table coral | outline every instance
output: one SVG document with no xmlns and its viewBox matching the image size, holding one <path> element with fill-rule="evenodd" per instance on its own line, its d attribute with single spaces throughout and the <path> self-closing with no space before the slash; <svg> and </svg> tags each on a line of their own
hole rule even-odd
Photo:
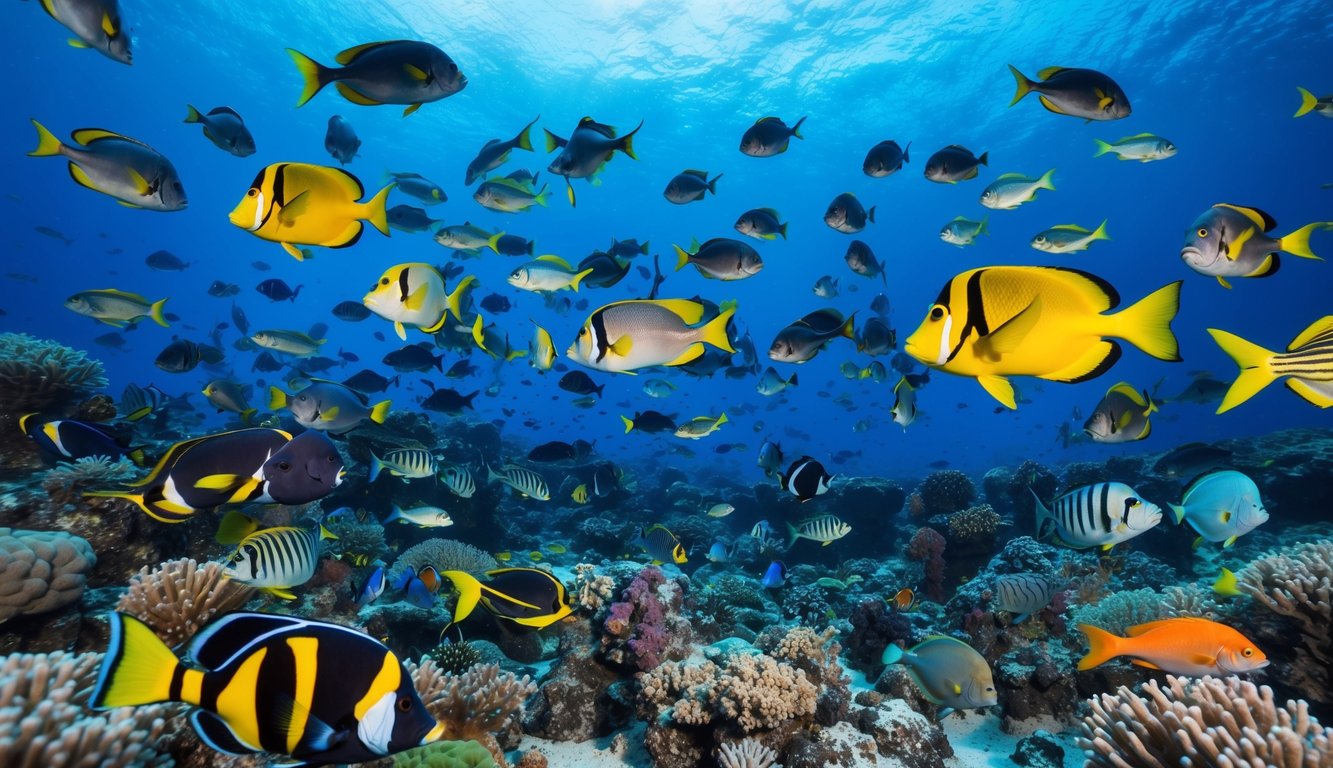
<svg viewBox="0 0 1333 768">
<path fill-rule="evenodd" d="M 61 608 L 80 599 L 85 589 L 87 575 L 96 562 L 96 556 L 86 540 L 63 531 L 34 531 L 0 528 L 0 624 L 17 615 L 41 614 Z"/>
</svg>

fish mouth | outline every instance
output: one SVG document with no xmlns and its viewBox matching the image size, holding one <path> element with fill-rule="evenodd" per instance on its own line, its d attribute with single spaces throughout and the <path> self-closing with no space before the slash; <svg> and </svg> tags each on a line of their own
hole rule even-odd
<svg viewBox="0 0 1333 768">
<path fill-rule="evenodd" d="M 1193 246 L 1187 246 L 1181 250 L 1181 257 L 1188 265 L 1202 267 L 1209 266 L 1217 260 L 1215 256 L 1212 260 L 1208 260 L 1201 249 Z"/>
</svg>

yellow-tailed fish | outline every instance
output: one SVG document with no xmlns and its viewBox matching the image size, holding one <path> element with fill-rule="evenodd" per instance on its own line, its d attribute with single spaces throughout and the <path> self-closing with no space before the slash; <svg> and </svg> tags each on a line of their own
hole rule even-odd
<svg viewBox="0 0 1333 768">
<path fill-rule="evenodd" d="M 1214 593 L 1220 596 L 1227 597 L 1236 597 L 1244 594 L 1238 587 L 1238 581 L 1236 575 L 1229 569 L 1222 567 L 1218 578 L 1213 582 L 1212 587 Z"/>
<path fill-rule="evenodd" d="M 567 351 L 567 357 L 587 367 L 610 372 L 631 372 L 642 367 L 683 365 L 703 355 L 705 344 L 734 353 L 727 331 L 727 325 L 735 310 L 734 306 L 722 310 L 716 317 L 699 326 L 706 308 L 699 302 L 677 299 L 619 301 L 607 305 L 592 313 Z"/>
<path fill-rule="evenodd" d="M 1209 328 L 1208 332 L 1223 350 L 1234 359 L 1240 369 L 1239 375 L 1229 388 L 1217 410 L 1219 414 L 1228 411 L 1246 401 L 1277 379 L 1286 377 L 1285 385 L 1306 401 L 1320 408 L 1333 407 L 1333 315 L 1321 317 L 1303 331 L 1288 345 L 1286 352 L 1273 352 L 1225 331 Z"/>
<path fill-rule="evenodd" d="M 113 289 L 98 289 L 79 292 L 69 297 L 65 302 L 65 307 L 76 313 L 115 327 L 124 327 L 146 317 L 164 328 L 170 326 L 163 314 L 166 298 L 154 302 L 141 295 Z"/>
<path fill-rule="evenodd" d="M 189 203 L 178 173 L 167 158 L 143 142 L 105 129 L 91 128 L 77 130 L 72 133 L 74 144 L 64 144 L 42 124 L 32 119 L 38 135 L 38 146 L 27 155 L 34 157 L 62 156 L 68 159 L 70 177 L 80 185 L 112 197 L 125 206 L 166 212 L 184 210 Z"/>
<path fill-rule="evenodd" d="M 41 0 L 40 5 L 50 16 L 71 31 L 76 36 L 68 40 L 70 47 L 96 50 L 109 58 L 127 65 L 132 65 L 131 39 L 120 12 L 118 0 Z"/>
<path fill-rule="evenodd" d="M 406 340 L 406 326 L 412 326 L 426 333 L 436 333 L 442 328 L 449 314 L 461 321 L 461 303 L 466 291 L 477 279 L 470 275 L 463 277 L 451 293 L 446 290 L 444 277 L 429 263 L 407 263 L 394 266 L 385 271 L 373 287 L 362 299 L 362 303 L 375 314 L 394 323 L 394 330 L 400 339 Z"/>
<path fill-rule="evenodd" d="M 386 236 L 390 235 L 386 209 L 387 198 L 394 185 L 387 185 L 366 202 L 359 202 L 366 192 L 357 177 L 343 169 L 304 163 L 274 163 L 262 169 L 229 217 L 232 224 L 262 239 L 278 243 L 299 262 L 306 257 L 298 245 L 316 245 L 334 248 L 350 247 L 362 236 L 365 220 Z"/>
<path fill-rule="evenodd" d="M 496 617 L 524 626 L 540 629 L 558 621 L 572 613 L 563 584 L 549 572 L 534 568 L 502 568 L 485 572 L 485 582 L 468 573 L 454 570 L 444 571 L 440 575 L 451 580 L 459 594 L 452 623 L 457 623 L 465 619 L 479 604 Z"/>
<path fill-rule="evenodd" d="M 1310 236 L 1317 230 L 1333 230 L 1333 221 L 1316 221 L 1280 237 L 1268 235 L 1278 226 L 1272 216 L 1257 208 L 1218 203 L 1200 215 L 1186 232 L 1186 240 L 1180 256 L 1187 266 L 1200 274 L 1215 277 L 1223 287 L 1230 288 L 1228 277 L 1267 277 L 1277 272 L 1281 264 L 1279 251 L 1307 259 L 1320 259 L 1310 248 Z"/>
<path fill-rule="evenodd" d="M 362 44 L 342 51 L 334 58 L 341 67 L 325 67 L 309 57 L 293 49 L 287 49 L 303 79 L 303 89 L 296 106 L 303 106 L 331 81 L 343 97 L 354 104 L 369 106 L 388 104 L 407 105 L 402 116 L 412 115 L 424 103 L 436 101 L 457 93 L 467 86 L 467 79 L 453 60 L 436 46 L 422 41 L 396 40 Z"/>
</svg>

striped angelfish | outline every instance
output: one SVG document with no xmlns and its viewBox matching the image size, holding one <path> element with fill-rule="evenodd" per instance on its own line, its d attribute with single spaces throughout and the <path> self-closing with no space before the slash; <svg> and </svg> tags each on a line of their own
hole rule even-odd
<svg viewBox="0 0 1333 768">
<path fill-rule="evenodd" d="M 832 542 L 845 536 L 852 530 L 850 526 L 833 515 L 824 515 L 808 519 L 795 526 L 787 523 L 788 535 L 788 548 L 800 538 L 804 538 L 821 543 L 825 547 Z"/>
<path fill-rule="evenodd" d="M 549 487 L 543 476 L 532 470 L 513 464 L 504 466 L 498 473 L 487 464 L 488 482 L 492 482 L 498 480 L 512 488 L 523 496 L 547 502 L 550 498 Z"/>
<path fill-rule="evenodd" d="M 1055 501 L 1052 509 L 1048 509 L 1034 492 L 1038 538 L 1046 538 L 1053 530 L 1061 543 L 1074 548 L 1100 547 L 1107 550 L 1148 530 L 1162 521 L 1162 513 L 1158 506 L 1141 498 L 1133 488 L 1119 482 L 1104 482 L 1081 487 L 1062 496 Z"/>
<path fill-rule="evenodd" d="M 476 484 L 467 468 L 462 466 L 451 466 L 444 470 L 443 481 L 452 493 L 461 498 L 468 499 L 472 497 L 476 489 Z"/>
<path fill-rule="evenodd" d="M 409 480 L 434 476 L 438 470 L 438 465 L 429 451 L 424 448 L 399 448 L 388 451 L 383 457 L 377 456 L 372 450 L 369 477 L 369 482 L 374 482 L 381 472 L 386 471 L 391 475 L 399 477 L 405 482 Z"/>
<path fill-rule="evenodd" d="M 995 586 L 996 606 L 999 610 L 1015 614 L 1013 624 L 1021 624 L 1029 615 L 1037 612 L 1049 605 L 1056 591 L 1055 586 L 1051 581 L 1041 575 L 1029 573 L 1022 573 L 998 577 Z"/>
<path fill-rule="evenodd" d="M 289 591 L 291 587 L 300 586 L 312 578 L 318 565 L 321 539 L 335 538 L 316 521 L 303 527 L 275 527 L 258 530 L 241 540 L 236 550 L 225 563 L 224 576 L 252 586 L 284 599 L 295 599 L 295 595 Z"/>
</svg>

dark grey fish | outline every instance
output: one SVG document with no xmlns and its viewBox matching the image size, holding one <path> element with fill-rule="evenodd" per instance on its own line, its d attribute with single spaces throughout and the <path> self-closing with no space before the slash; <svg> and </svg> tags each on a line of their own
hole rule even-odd
<svg viewBox="0 0 1333 768">
<path fill-rule="evenodd" d="M 901 169 L 902 165 L 910 161 L 909 155 L 911 142 L 904 148 L 900 147 L 894 139 L 877 143 L 868 153 L 863 163 L 863 171 L 866 175 L 876 178 L 886 178 Z"/>
<path fill-rule="evenodd" d="M 359 45 L 341 52 L 336 58 L 341 67 L 325 67 L 294 49 L 287 49 L 304 79 L 304 87 L 297 106 L 304 105 L 327 84 L 335 83 L 340 94 L 353 103 L 363 105 L 397 104 L 407 106 L 402 115 L 410 115 L 424 103 L 437 101 L 461 91 L 467 84 L 467 79 L 453 60 L 436 46 L 422 41 L 396 40 Z"/>
<path fill-rule="evenodd" d="M 642 126 L 642 122 L 633 130 L 623 136 L 618 136 L 614 127 L 596 122 L 593 118 L 585 116 L 566 140 L 546 129 L 547 151 L 551 152 L 558 148 L 563 149 L 547 168 L 548 172 L 566 178 L 568 196 L 572 206 L 576 204 L 573 188 L 569 183 L 570 179 L 591 177 L 601 170 L 617 149 L 632 159 L 637 159 L 633 147 L 633 137 Z"/>
<path fill-rule="evenodd" d="M 73 244 L 74 240 L 66 236 L 61 232 L 51 227 L 38 225 L 34 227 L 34 231 L 62 242 L 67 246 Z"/>
<path fill-rule="evenodd" d="M 844 258 L 848 266 L 854 273 L 864 277 L 871 278 L 877 275 L 881 277 L 882 282 L 887 286 L 884 265 L 877 259 L 868 245 L 860 240 L 853 240 L 849 245 Z"/>
<path fill-rule="evenodd" d="M 677 258 L 676 271 L 682 270 L 687 264 L 693 264 L 704 276 L 727 281 L 744 279 L 758 274 L 764 266 L 762 259 L 756 250 L 746 243 L 730 238 L 713 238 L 702 244 L 694 243 L 692 252 L 673 245 Z"/>
<path fill-rule="evenodd" d="M 540 115 L 529 123 L 512 139 L 505 141 L 498 139 L 492 139 L 485 144 L 478 154 L 469 164 L 466 171 L 465 184 L 470 185 L 490 171 L 500 166 L 508 160 L 510 153 L 513 149 L 521 149 L 527 151 L 533 151 L 529 135 L 531 127 L 540 119 Z"/>
<path fill-rule="evenodd" d="M 442 362 L 445 355 L 433 355 L 429 344 L 424 342 L 418 345 L 407 345 L 386 355 L 381 362 L 386 365 L 401 373 L 412 372 L 424 372 L 433 367 L 438 371 L 443 372 Z"/>
<path fill-rule="evenodd" d="M 413 197 L 427 205 L 435 205 L 447 201 L 447 196 L 442 188 L 436 183 L 417 173 L 405 172 L 390 172 L 390 176 L 397 182 L 397 189 Z"/>
<path fill-rule="evenodd" d="M 449 414 L 459 414 L 463 409 L 473 409 L 472 401 L 480 392 L 475 391 L 467 395 L 463 395 L 454 389 L 448 388 L 436 389 L 432 383 L 427 380 L 426 385 L 432 388 L 432 393 L 420 403 L 421 409 Z"/>
<path fill-rule="evenodd" d="M 896 347 L 896 333 L 890 328 L 885 320 L 878 316 L 868 319 L 864 325 L 856 341 L 858 351 L 874 356 L 886 354 Z"/>
<path fill-rule="evenodd" d="M 508 234 L 503 234 L 495 241 L 495 249 L 499 254 L 511 256 L 534 255 L 534 242 L 518 235 Z"/>
<path fill-rule="evenodd" d="M 875 205 L 867 211 L 854 194 L 848 192 L 837 195 L 829 205 L 824 215 L 824 221 L 830 228 L 845 234 L 853 234 L 863 230 L 868 223 L 874 223 Z"/>
<path fill-rule="evenodd" d="M 183 373 L 194 369 L 200 363 L 200 352 L 199 345 L 189 340 L 179 339 L 174 341 L 161 351 L 155 360 L 155 365 L 160 369 L 169 373 Z"/>
<path fill-rule="evenodd" d="M 397 386 L 399 382 L 398 376 L 389 379 L 369 369 L 364 369 L 344 380 L 341 384 L 364 393 L 372 394 L 385 391 L 390 384 Z"/>
<path fill-rule="evenodd" d="M 511 304 L 508 298 L 500 295 L 492 293 L 483 298 L 479 303 L 481 308 L 492 314 L 498 314 L 510 311 Z"/>
<path fill-rule="evenodd" d="M 755 208 L 747 211 L 741 215 L 733 227 L 742 234 L 756 239 L 771 240 L 775 239 L 780 235 L 783 239 L 787 239 L 787 222 L 780 222 L 780 214 L 774 208 Z"/>
<path fill-rule="evenodd" d="M 808 314 L 779 331 L 769 349 L 769 358 L 780 362 L 803 363 L 811 359 L 832 339 L 841 336 L 854 340 L 854 314 L 846 319 L 837 309 L 825 308 Z"/>
<path fill-rule="evenodd" d="M 707 171 L 687 169 L 671 179 L 663 193 L 664 197 L 673 204 L 682 205 L 690 202 L 702 200 L 708 192 L 716 195 L 716 182 L 724 175 L 720 173 L 711 180 L 707 179 Z"/>
<path fill-rule="evenodd" d="M 612 243 L 606 252 L 613 256 L 618 256 L 626 258 L 633 258 L 639 255 L 647 255 L 649 251 L 649 242 L 639 243 L 637 239 L 617 240 L 613 238 Z"/>
<path fill-rule="evenodd" d="M 324 144 L 326 149 L 334 159 L 338 160 L 344 166 L 352 161 L 357 155 L 362 142 L 357 136 L 353 127 L 346 119 L 339 115 L 334 115 L 329 118 Z"/>
<path fill-rule="evenodd" d="M 255 141 L 243 119 L 235 110 L 225 106 L 217 107 L 204 115 L 191 105 L 187 105 L 188 112 L 184 122 L 202 124 L 204 136 L 221 149 L 241 158 L 254 154 L 256 148 Z"/>
<path fill-rule="evenodd" d="M 1224 468 L 1230 465 L 1232 458 L 1232 451 L 1200 442 L 1194 442 L 1179 446 L 1158 459 L 1152 470 L 1155 474 L 1164 475 L 1172 479 L 1188 480 L 1212 469 Z"/>
<path fill-rule="evenodd" d="M 753 125 L 746 130 L 742 137 L 739 148 L 742 153 L 754 157 L 769 157 L 786 152 L 791 137 L 803 138 L 799 131 L 806 117 L 802 117 L 790 128 L 778 117 L 769 116 L 761 118 Z"/>
<path fill-rule="evenodd" d="M 145 264 L 151 269 L 163 271 L 180 271 L 186 269 L 190 264 L 183 261 L 178 257 L 166 250 L 158 250 L 148 255 L 145 259 Z"/>
<path fill-rule="evenodd" d="M 585 372 L 575 370 L 567 373 L 558 381 L 558 386 L 563 390 L 582 395 L 590 395 L 594 394 L 601 396 L 605 385 L 597 385 Z"/>
<path fill-rule="evenodd" d="M 390 226 L 401 231 L 412 233 L 424 231 L 442 222 L 431 218 L 424 209 L 404 204 L 399 204 L 388 209 L 385 215 Z"/>
<path fill-rule="evenodd" d="M 630 261 L 617 259 L 605 253 L 599 251 L 595 251 L 580 262 L 575 270 L 576 274 L 590 268 L 594 271 L 581 281 L 583 285 L 604 288 L 612 287 L 621 281 L 628 274 L 630 267 Z"/>
<path fill-rule="evenodd" d="M 257 291 L 274 302 L 285 301 L 295 301 L 304 285 L 299 285 L 294 290 L 282 280 L 277 278 L 272 278 L 263 281 L 255 287 Z"/>
<path fill-rule="evenodd" d="M 360 322 L 370 317 L 371 313 L 369 309 L 365 307 L 363 303 L 356 301 L 347 300 L 339 303 L 333 308 L 332 314 L 339 319 L 350 322 Z"/>
<path fill-rule="evenodd" d="M 1014 105 L 1030 92 L 1037 92 L 1043 106 L 1053 113 L 1101 121 L 1115 120 L 1129 116 L 1132 110 L 1129 100 L 1119 85 L 1108 76 L 1095 70 L 1078 68 L 1048 67 L 1038 73 L 1039 82 L 1030 80 L 1011 64 L 1009 68 L 1016 81 L 1016 93 L 1009 106 Z"/>
<path fill-rule="evenodd" d="M 262 350 L 252 365 L 252 371 L 256 371 L 269 373 L 281 370 L 285 367 L 283 363 L 279 361 L 268 350 Z"/>
<path fill-rule="evenodd" d="M 239 285 L 234 284 L 230 284 L 219 280 L 214 280 L 206 292 L 211 296 L 219 298 L 238 295 L 240 291 Z"/>
<path fill-rule="evenodd" d="M 250 325 L 247 317 L 242 307 L 233 303 L 231 309 L 231 316 L 233 324 L 240 333 L 245 336 L 249 336 Z"/>
<path fill-rule="evenodd" d="M 1205 405 L 1221 402 L 1230 385 L 1227 383 L 1205 375 L 1196 378 L 1178 394 L 1164 402 L 1181 402 Z"/>
<path fill-rule="evenodd" d="M 974 178 L 978 175 L 980 165 L 988 165 L 988 152 L 983 152 L 980 157 L 975 157 L 971 151 L 960 145 L 950 145 L 933 154 L 928 160 L 924 172 L 926 179 L 939 183 L 953 183 Z"/>
</svg>

